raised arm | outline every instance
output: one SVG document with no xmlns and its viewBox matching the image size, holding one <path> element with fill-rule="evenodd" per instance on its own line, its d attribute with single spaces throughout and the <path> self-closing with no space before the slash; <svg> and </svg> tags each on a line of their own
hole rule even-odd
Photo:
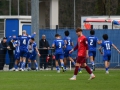
<svg viewBox="0 0 120 90">
<path fill-rule="evenodd" d="M 114 49 L 116 49 L 120 54 L 120 50 L 113 44 L 112 45 Z"/>
</svg>

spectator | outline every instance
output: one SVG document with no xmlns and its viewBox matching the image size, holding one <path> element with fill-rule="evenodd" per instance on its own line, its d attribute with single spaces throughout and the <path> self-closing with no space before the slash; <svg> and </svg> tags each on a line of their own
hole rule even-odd
<svg viewBox="0 0 120 90">
<path fill-rule="evenodd" d="M 48 55 L 49 44 L 47 40 L 46 41 L 46 36 L 44 35 L 42 35 L 42 38 L 39 42 L 39 48 L 42 48 L 42 50 L 40 50 L 41 55 L 40 60 L 40 67 L 42 70 L 43 63 L 44 65 L 44 69 L 48 70 L 47 69 L 48 65 L 47 64 L 46 59 Z"/>
<path fill-rule="evenodd" d="M 7 37 L 3 37 L 3 39 L 0 44 L 0 49 L 1 47 L 0 54 L 0 59 L 1 57 L 0 62 L 0 70 L 4 70 L 3 69 L 5 63 L 5 59 L 7 51 L 8 48 L 9 50 L 9 47 L 7 47 Z"/>
<path fill-rule="evenodd" d="M 15 62 L 14 58 L 14 54 L 15 46 L 14 48 L 13 44 L 16 39 L 16 36 L 13 36 L 13 39 L 8 42 L 8 47 L 10 47 L 8 51 L 10 61 L 9 68 L 10 69 L 12 69 L 14 66 L 14 62 Z"/>
</svg>

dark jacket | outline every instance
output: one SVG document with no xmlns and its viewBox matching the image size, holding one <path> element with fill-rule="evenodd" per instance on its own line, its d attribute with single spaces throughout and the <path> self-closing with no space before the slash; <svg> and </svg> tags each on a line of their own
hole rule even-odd
<svg viewBox="0 0 120 90">
<path fill-rule="evenodd" d="M 7 52 L 7 47 L 8 45 L 6 41 L 4 44 L 2 40 L 1 42 L 1 46 L 0 44 L 1 48 L 2 54 L 6 54 Z"/>
<path fill-rule="evenodd" d="M 41 39 L 39 42 L 39 48 L 44 48 L 44 47 L 48 48 L 49 46 L 49 44 L 47 40 L 45 39 L 46 40 Z M 47 55 L 48 53 L 48 49 L 43 49 L 45 50 L 40 50 L 40 54 L 46 55 L 45 54 Z"/>
<path fill-rule="evenodd" d="M 8 54 L 11 55 L 13 55 L 13 50 L 15 50 L 15 47 L 14 47 L 12 42 L 10 41 L 9 40 L 8 45 L 10 48 L 10 50 L 8 50 Z"/>
</svg>

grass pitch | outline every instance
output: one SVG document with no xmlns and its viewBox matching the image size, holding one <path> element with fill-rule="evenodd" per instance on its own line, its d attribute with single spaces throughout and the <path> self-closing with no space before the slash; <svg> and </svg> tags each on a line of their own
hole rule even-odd
<svg viewBox="0 0 120 90">
<path fill-rule="evenodd" d="M 96 75 L 96 78 L 92 80 L 88 80 L 89 76 L 85 70 L 84 70 L 82 74 L 78 74 L 77 79 L 76 81 L 70 81 L 69 78 L 71 78 L 73 75 L 73 71 L 68 71 L 64 73 L 63 72 L 59 73 L 56 73 L 56 71 L 33 71 L 17 72 L 11 71 L 13 72 L 8 71 L 10 72 L 1 71 L 0 74 L 0 90 L 120 90 L 120 70 L 110 70 L 110 74 L 105 74 L 105 71 L 103 70 L 97 70 L 93 73 Z"/>
</svg>

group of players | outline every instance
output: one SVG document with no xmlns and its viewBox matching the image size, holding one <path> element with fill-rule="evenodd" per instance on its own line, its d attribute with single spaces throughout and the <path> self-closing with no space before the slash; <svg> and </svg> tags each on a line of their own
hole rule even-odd
<svg viewBox="0 0 120 90">
<path fill-rule="evenodd" d="M 22 35 L 17 37 L 16 36 L 12 36 L 11 38 L 13 41 L 13 45 L 15 48 L 15 61 L 14 70 L 17 71 L 18 71 L 18 66 L 20 71 L 24 71 L 25 69 L 26 59 L 28 59 L 28 70 L 31 70 L 31 60 L 33 60 L 35 64 L 36 68 L 37 71 L 38 69 L 38 64 L 36 60 L 36 55 L 38 54 L 39 57 L 40 55 L 40 53 L 39 52 L 36 44 L 34 38 L 36 34 L 34 31 L 34 34 L 30 36 L 31 35 L 27 35 L 26 31 L 24 30 L 22 31 Z"/>
<path fill-rule="evenodd" d="M 99 39 L 93 35 L 95 35 L 95 31 L 94 30 L 90 30 L 90 35 L 89 37 L 85 37 L 82 33 L 82 29 L 81 28 L 77 28 L 76 31 L 76 33 L 78 37 L 76 46 L 74 48 L 73 42 L 70 36 L 69 35 L 69 31 L 65 31 L 64 34 L 65 34 L 65 38 L 63 40 L 59 34 L 56 34 L 55 37 L 56 38 L 53 42 L 52 47 L 55 48 L 55 59 L 56 69 L 58 73 L 60 72 L 59 63 L 58 59 L 59 60 L 60 60 L 62 71 L 63 69 L 63 73 L 66 69 L 66 67 L 67 59 L 68 59 L 72 62 L 75 67 L 74 74 L 72 78 L 69 79 L 72 80 L 76 80 L 76 76 L 81 69 L 81 68 L 85 68 L 86 70 L 90 75 L 89 81 L 90 80 L 96 77 L 95 76 L 92 71 L 93 70 L 94 72 L 95 68 L 95 64 L 94 62 L 96 54 L 96 50 L 97 44 L 99 44 L 101 45 L 99 49 L 100 53 L 103 54 L 103 60 L 105 64 L 106 73 L 108 74 L 109 72 L 109 68 L 111 56 L 111 46 L 113 46 L 120 54 L 120 52 L 117 48 L 112 42 L 108 40 L 108 36 L 107 34 L 103 34 L 103 37 L 104 41 L 97 40 Z M 25 69 L 26 59 L 28 59 L 28 70 L 31 70 L 31 60 L 33 60 L 35 64 L 36 68 L 37 71 L 38 69 L 38 64 L 36 60 L 36 55 L 40 56 L 40 54 L 39 52 L 36 44 L 34 38 L 36 34 L 35 32 L 32 36 L 27 35 L 27 34 L 25 30 L 23 30 L 22 35 L 18 37 L 13 36 L 12 38 L 13 40 L 13 44 L 15 48 L 15 66 L 14 64 L 15 71 L 19 71 L 18 70 L 18 66 L 20 69 L 19 69 L 20 71 L 24 71 Z M 73 51 L 74 51 L 77 50 L 77 55 L 76 62 L 72 59 L 71 55 Z M 90 59 L 92 66 L 91 70 L 90 68 L 86 63 L 86 59 L 90 58 L 88 59 Z M 103 47 L 103 51 L 102 53 L 102 49 Z"/>
<path fill-rule="evenodd" d="M 92 71 L 96 70 L 95 69 L 95 64 L 94 62 L 96 54 L 96 50 L 97 44 L 100 44 L 101 45 L 99 49 L 100 52 L 103 56 L 103 60 L 105 64 L 106 74 L 109 74 L 109 68 L 111 56 L 111 47 L 112 45 L 114 49 L 115 48 L 120 54 L 120 52 L 117 48 L 112 42 L 108 40 L 108 36 L 107 34 L 103 34 L 103 37 L 104 41 L 97 40 L 99 39 L 93 35 L 95 35 L 95 31 L 94 30 L 90 30 L 90 35 L 89 37 L 85 37 L 82 33 L 82 29 L 81 28 L 77 28 L 76 31 L 76 33 L 78 37 L 76 46 L 73 49 L 73 43 L 70 37 L 69 36 L 69 31 L 65 31 L 64 34 L 65 32 L 65 38 L 63 39 L 60 38 L 62 37 L 58 34 L 55 35 L 56 40 L 53 41 L 52 47 L 56 48 L 55 49 L 56 66 L 57 72 L 60 72 L 59 63 L 58 65 L 58 60 L 60 60 L 62 71 L 63 69 L 63 73 L 66 69 L 66 60 L 69 59 L 75 66 L 74 74 L 72 78 L 69 79 L 72 80 L 76 80 L 76 76 L 80 70 L 81 68 L 85 68 L 86 70 L 90 75 L 89 81 L 90 80 L 95 78 L 95 76 Z M 76 63 L 71 57 L 71 53 L 76 50 L 77 50 L 77 56 Z M 91 70 L 90 68 L 86 63 L 86 59 L 90 58 L 88 59 L 90 59 L 92 66 Z"/>
</svg>

